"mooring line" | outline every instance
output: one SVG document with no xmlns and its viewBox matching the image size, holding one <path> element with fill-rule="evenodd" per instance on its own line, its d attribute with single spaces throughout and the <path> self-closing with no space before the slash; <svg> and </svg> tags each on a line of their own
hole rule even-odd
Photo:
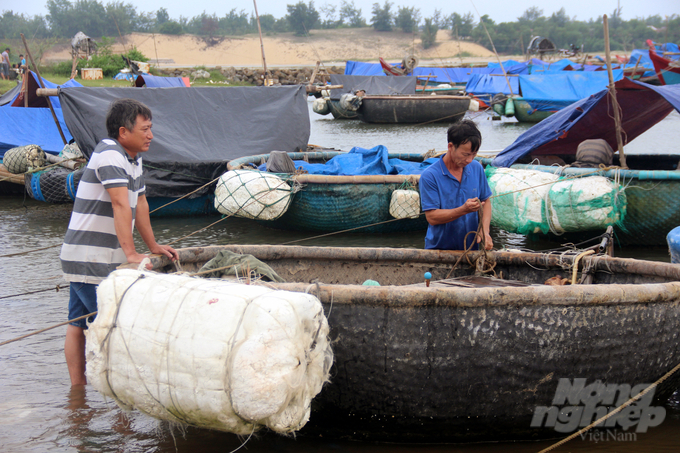
<svg viewBox="0 0 680 453">
<path fill-rule="evenodd" d="M 66 321 L 43 329 L 36 331 L 30 333 L 13 339 L 2 342 L 0 345 L 1 346 L 23 339 L 43 332 L 51 330 L 55 328 L 81 320 L 97 314 L 97 311 L 90 313 L 77 318 Z"/>
<path fill-rule="evenodd" d="M 68 288 L 68 285 L 64 286 L 57 285 L 56 287 L 45 289 L 28 292 L 11 295 L 5 296 L 1 296 L 0 299 L 5 299 L 10 298 L 39 293 L 41 292 L 54 291 L 58 292 L 62 289 Z"/>
<path fill-rule="evenodd" d="M 659 379 L 641 392 L 624 403 L 611 412 L 585 427 L 562 440 L 539 452 L 540 453 L 546 453 L 557 448 L 562 445 L 588 431 L 594 427 L 602 423 L 628 406 L 639 399 L 671 376 L 679 370 L 680 370 L 680 363 Z"/>
</svg>

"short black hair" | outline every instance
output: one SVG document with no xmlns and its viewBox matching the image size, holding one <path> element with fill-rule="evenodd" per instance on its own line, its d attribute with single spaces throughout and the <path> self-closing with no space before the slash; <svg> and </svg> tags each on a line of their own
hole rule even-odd
<svg viewBox="0 0 680 453">
<path fill-rule="evenodd" d="M 8 47 L 4 49 L 6 50 L 4 51 L 10 51 L 10 48 Z"/>
<path fill-rule="evenodd" d="M 475 154 L 480 149 L 482 140 L 481 133 L 474 122 L 469 119 L 465 119 L 451 125 L 447 131 L 447 137 L 448 143 L 452 143 L 456 148 L 461 145 L 469 142 L 471 144 L 472 150 Z"/>
<path fill-rule="evenodd" d="M 106 125 L 108 136 L 114 139 L 118 139 L 120 126 L 130 130 L 134 128 L 137 118 L 140 115 L 148 120 L 152 120 L 152 114 L 150 109 L 144 104 L 136 100 L 127 98 L 114 100 L 109 107 L 106 117 Z"/>
</svg>

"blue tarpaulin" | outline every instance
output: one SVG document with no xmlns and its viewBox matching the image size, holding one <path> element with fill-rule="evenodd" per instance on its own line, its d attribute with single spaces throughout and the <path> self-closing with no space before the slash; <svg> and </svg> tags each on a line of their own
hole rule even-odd
<svg viewBox="0 0 680 453">
<path fill-rule="evenodd" d="M 474 74 L 503 74 L 501 69 L 497 63 L 496 66 L 469 68 L 442 68 L 418 67 L 413 70 L 412 75 L 417 76 L 424 76 L 433 75 L 437 77 L 428 79 L 431 82 L 455 84 L 466 84 Z M 345 75 L 364 75 L 385 76 L 380 63 L 368 63 L 352 61 L 346 61 Z M 505 65 L 507 73 L 528 73 L 527 64 L 513 62 L 512 66 Z M 401 63 L 395 63 L 396 67 Z"/>
<path fill-rule="evenodd" d="M 354 147 L 348 153 L 335 156 L 325 164 L 313 164 L 303 161 L 294 161 L 295 167 L 305 169 L 309 174 L 330 175 L 419 175 L 428 167 L 440 158 L 431 158 L 419 163 L 388 157 L 388 150 L 383 144 L 370 149 Z M 262 164 L 258 169 L 266 172 L 266 164 Z"/>
<path fill-rule="evenodd" d="M 508 167 L 521 157 L 531 154 L 538 155 L 574 155 L 579 143 L 588 139 L 604 139 L 616 150 L 617 146 L 614 121 L 609 102 L 608 90 L 605 89 L 567 107 L 542 121 L 517 138 L 514 143 L 497 155 L 492 164 L 499 167 Z M 654 86 L 624 78 L 616 83 L 617 99 L 622 111 L 622 127 L 628 142 L 639 136 L 664 118 L 674 109 L 680 111 L 680 85 Z"/>
<path fill-rule="evenodd" d="M 519 77 L 510 77 L 507 79 L 502 75 L 489 75 L 475 74 L 470 79 L 466 86 L 465 91 L 479 97 L 480 96 L 492 96 L 500 92 L 509 96 L 511 94 L 508 84 L 508 79 L 512 88 L 512 94 L 519 94 Z"/>
<path fill-rule="evenodd" d="M 519 83 L 522 97 L 535 109 L 541 111 L 551 111 L 563 108 L 572 103 L 596 93 L 605 88 L 609 82 L 607 71 L 590 72 L 572 71 L 564 71 L 559 73 L 547 73 L 539 75 L 519 75 Z M 613 70 L 613 76 L 615 81 L 623 79 L 623 70 Z"/>
<path fill-rule="evenodd" d="M 46 152 L 57 154 L 63 149 L 64 145 L 49 108 L 45 107 L 30 107 L 31 103 L 37 98 L 29 95 L 29 107 L 23 107 L 23 102 L 19 102 L 20 106 L 11 106 L 21 93 L 19 89 L 9 102 L 0 107 L 0 156 L 4 156 L 5 151 L 14 147 L 32 144 L 38 145 Z M 59 98 L 51 95 L 50 99 L 67 141 L 72 138 L 64 121 Z M 72 79 L 60 86 L 66 87 L 83 86 Z M 57 88 L 57 85 L 43 78 L 45 88 Z M 35 80 L 29 82 L 29 87 L 37 88 L 38 84 Z"/>
</svg>

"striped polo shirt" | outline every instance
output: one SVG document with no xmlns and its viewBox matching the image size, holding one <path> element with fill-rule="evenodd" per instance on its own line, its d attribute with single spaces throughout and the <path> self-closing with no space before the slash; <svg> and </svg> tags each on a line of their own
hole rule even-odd
<svg viewBox="0 0 680 453">
<path fill-rule="evenodd" d="M 65 279 L 70 282 L 80 282 L 98 284 L 119 265 L 126 262 L 126 257 L 121 247 L 116 234 L 114 224 L 112 203 L 107 188 L 127 187 L 130 206 L 132 210 L 132 223 L 133 229 L 138 196 L 146 192 L 142 172 L 142 160 L 139 153 L 133 160 L 116 140 L 108 138 L 102 140 L 94 150 L 78 187 L 72 214 L 61 251 L 60 258 Z"/>
</svg>

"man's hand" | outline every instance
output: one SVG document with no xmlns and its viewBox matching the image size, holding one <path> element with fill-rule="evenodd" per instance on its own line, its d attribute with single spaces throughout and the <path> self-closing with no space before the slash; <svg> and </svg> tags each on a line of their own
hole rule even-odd
<svg viewBox="0 0 680 453">
<path fill-rule="evenodd" d="M 469 213 L 475 212 L 479 210 L 482 205 L 478 198 L 472 198 L 467 200 L 463 206 L 464 209 Z"/>
<path fill-rule="evenodd" d="M 167 257 L 172 261 L 175 261 L 179 259 L 179 256 L 176 250 L 171 247 L 167 245 L 163 245 L 155 244 L 156 245 L 150 248 L 150 252 L 153 254 L 165 255 Z"/>
<path fill-rule="evenodd" d="M 489 233 L 485 231 L 484 234 L 484 244 L 485 250 L 491 250 L 493 247 L 493 241 Z M 481 243 L 482 237 L 483 236 L 479 235 L 477 237 L 477 243 Z"/>
<path fill-rule="evenodd" d="M 134 253 L 126 256 L 127 262 L 130 263 L 136 263 L 134 264 L 140 263 L 146 258 L 150 258 L 145 254 L 135 253 L 137 252 Z M 152 270 L 152 266 L 153 267 L 151 263 L 147 263 L 146 266 L 147 270 Z"/>
</svg>

